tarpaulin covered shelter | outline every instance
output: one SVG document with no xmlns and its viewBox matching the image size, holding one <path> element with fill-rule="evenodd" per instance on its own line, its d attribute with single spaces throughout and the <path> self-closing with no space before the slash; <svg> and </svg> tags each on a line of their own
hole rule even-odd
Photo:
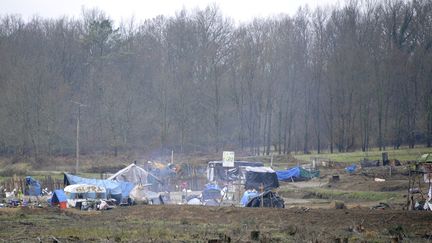
<svg viewBox="0 0 432 243">
<path fill-rule="evenodd" d="M 295 181 L 308 180 L 314 177 L 318 177 L 319 175 L 319 171 L 309 171 L 299 166 L 297 166 L 292 168 L 285 170 L 276 171 L 277 176 L 279 181 Z"/>
<path fill-rule="evenodd" d="M 34 196 L 40 196 L 42 192 L 41 190 L 41 186 L 39 182 L 31 177 L 32 176 L 27 176 L 25 180 L 26 184 L 26 188 L 24 193 L 25 195 Z"/>
<path fill-rule="evenodd" d="M 266 191 L 275 188 L 279 187 L 279 182 L 275 171 L 269 167 L 246 167 L 245 170 L 246 174 L 245 189 L 254 189 L 260 192 L 261 188 L 261 184 L 262 185 L 264 190 Z"/>
<path fill-rule="evenodd" d="M 250 199 L 248 203 L 247 202 L 246 207 L 264 207 L 279 208 L 283 208 L 285 207 L 284 202 L 284 200 L 275 193 L 271 191 L 267 191 L 259 195 Z"/>
<path fill-rule="evenodd" d="M 59 190 L 54 190 L 52 197 L 50 201 L 51 205 L 60 205 L 60 208 L 66 208 L 67 203 L 67 199 L 66 195 L 62 189 L 57 189 Z"/>
<path fill-rule="evenodd" d="M 240 161 L 234 161 L 234 167 L 223 167 L 223 161 L 210 161 L 209 163 L 208 161 L 207 172 L 207 179 L 210 181 L 226 181 L 224 182 L 230 181 L 234 181 L 238 179 L 241 175 L 241 168 L 250 167 L 262 167 L 264 163 L 260 162 Z"/>
<path fill-rule="evenodd" d="M 139 166 L 134 163 L 133 163 L 119 171 L 110 177 L 109 176 L 108 180 L 112 180 L 120 182 L 128 182 L 132 183 L 136 185 L 145 185 L 149 183 L 149 177 L 152 177 L 154 180 L 159 181 L 159 179 L 155 176 Z"/>
<path fill-rule="evenodd" d="M 70 185 L 81 184 L 85 184 L 99 186 L 105 188 L 106 190 L 107 197 L 115 198 L 119 204 L 127 200 L 130 192 L 133 188 L 134 184 L 130 182 L 108 180 L 84 178 L 66 173 L 64 173 L 64 186 Z"/>
</svg>

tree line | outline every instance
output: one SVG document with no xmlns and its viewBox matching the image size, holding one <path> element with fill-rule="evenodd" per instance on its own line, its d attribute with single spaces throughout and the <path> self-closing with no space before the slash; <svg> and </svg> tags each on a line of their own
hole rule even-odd
<svg viewBox="0 0 432 243">
<path fill-rule="evenodd" d="M 132 19 L 116 25 L 105 13 L 97 9 L 85 10 L 79 19 L 66 18 L 48 19 L 36 17 L 26 21 L 15 15 L 1 16 L 0 22 L 0 155 L 30 155 L 37 159 L 44 155 L 74 155 L 78 116 L 80 121 L 80 141 L 82 153 L 108 152 L 114 154 L 133 151 L 152 152 L 175 151 L 185 153 L 219 151 L 224 149 L 248 151 L 253 154 L 269 154 L 271 150 L 283 155 L 297 150 L 306 153 L 312 150 L 333 152 L 360 149 L 366 151 L 373 147 L 384 149 L 406 145 L 413 147 L 420 144 L 432 147 L 432 0 L 388 0 L 384 1 L 352 1 L 340 7 L 310 9 L 306 7 L 299 8 L 295 15 L 255 19 L 248 23 L 236 25 L 215 6 L 192 11 L 182 10 L 172 17 L 161 16 L 138 23 Z"/>
</svg>

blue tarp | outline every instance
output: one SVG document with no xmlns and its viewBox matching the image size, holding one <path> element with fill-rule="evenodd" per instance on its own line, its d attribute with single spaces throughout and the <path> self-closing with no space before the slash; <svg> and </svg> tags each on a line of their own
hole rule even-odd
<svg viewBox="0 0 432 243">
<path fill-rule="evenodd" d="M 345 171 L 351 174 L 352 173 L 354 173 L 356 169 L 356 165 L 354 164 L 345 168 Z"/>
<path fill-rule="evenodd" d="M 205 190 L 211 189 L 220 190 L 220 187 L 216 184 L 208 183 L 210 184 L 206 184 L 205 187 L 204 191 Z"/>
<path fill-rule="evenodd" d="M 26 186 L 25 195 L 34 196 L 40 196 L 41 194 L 41 186 L 39 182 L 31 177 L 32 176 L 27 176 L 26 179 Z"/>
<path fill-rule="evenodd" d="M 244 206 L 246 206 L 249 201 L 253 198 L 259 195 L 258 194 L 256 191 L 245 191 L 241 200 L 241 204 Z"/>
<path fill-rule="evenodd" d="M 57 204 L 61 202 L 66 202 L 67 200 L 67 198 L 63 190 L 61 189 L 57 190 L 56 189 L 53 193 L 52 199 L 51 200 L 51 204 Z"/>
<path fill-rule="evenodd" d="M 297 166 L 287 170 L 277 171 L 276 172 L 279 181 L 293 181 L 291 180 L 297 181 L 304 180 L 308 180 L 312 178 L 320 176 L 318 175 L 321 173 L 317 170 L 310 171 L 305 169 L 298 166 Z"/>
<path fill-rule="evenodd" d="M 105 187 L 107 195 L 109 197 L 115 198 L 119 203 L 127 199 L 131 190 L 134 188 L 134 184 L 129 182 L 108 180 L 96 179 L 84 178 L 77 176 L 65 173 L 64 176 L 64 182 L 65 186 L 69 185 L 80 184 L 97 185 L 95 186 Z"/>
<path fill-rule="evenodd" d="M 283 181 L 289 180 L 297 178 L 300 178 L 300 167 L 294 167 L 292 168 L 287 170 L 277 171 L 276 172 L 278 179 L 278 180 Z"/>
</svg>

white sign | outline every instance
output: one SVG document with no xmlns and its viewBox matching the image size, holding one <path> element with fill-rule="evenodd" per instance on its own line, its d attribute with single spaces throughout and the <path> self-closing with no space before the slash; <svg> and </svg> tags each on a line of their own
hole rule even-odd
<svg viewBox="0 0 432 243">
<path fill-rule="evenodd" d="M 234 159 L 235 153 L 232 151 L 223 151 L 223 167 L 234 167 Z"/>
</svg>

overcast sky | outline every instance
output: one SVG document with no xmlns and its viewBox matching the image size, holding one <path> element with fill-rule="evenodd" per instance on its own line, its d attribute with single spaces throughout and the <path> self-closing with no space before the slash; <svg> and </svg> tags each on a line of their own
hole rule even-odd
<svg viewBox="0 0 432 243">
<path fill-rule="evenodd" d="M 245 22 L 249 21 L 255 17 L 266 17 L 283 13 L 293 15 L 299 7 L 307 4 L 313 9 L 317 6 L 326 6 L 330 4 L 336 4 L 339 0 L 0 0 L 0 15 L 11 14 L 20 14 L 26 21 L 35 15 L 50 18 L 57 18 L 63 16 L 73 17 L 77 18 L 81 16 L 81 10 L 83 6 L 88 9 L 96 7 L 102 10 L 118 23 L 122 20 L 129 20 L 133 15 L 136 20 L 140 21 L 160 15 L 171 16 L 183 8 L 190 10 L 197 8 L 203 8 L 210 4 L 215 3 L 220 7 L 224 16 L 228 16 L 232 18 L 237 22 Z"/>
</svg>

